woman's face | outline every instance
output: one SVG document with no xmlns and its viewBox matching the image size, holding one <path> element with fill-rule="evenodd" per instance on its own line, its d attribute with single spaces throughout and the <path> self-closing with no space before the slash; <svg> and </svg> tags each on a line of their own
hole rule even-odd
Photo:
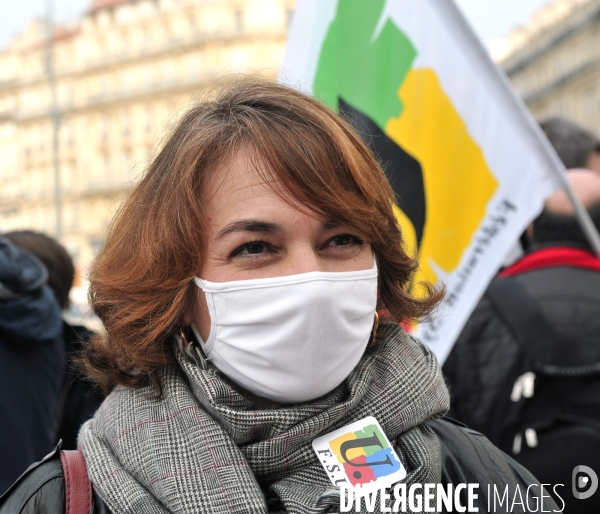
<svg viewBox="0 0 600 514">
<path fill-rule="evenodd" d="M 247 153 L 240 151 L 208 186 L 206 211 L 207 215 L 207 253 L 197 276 L 205 280 L 215 282 L 223 282 L 291 275 L 315 271 L 338 272 L 370 269 L 373 265 L 373 253 L 365 234 L 360 234 L 351 226 L 335 224 L 303 205 L 290 196 L 285 200 L 273 190 L 285 190 L 277 178 L 269 185 L 253 168 Z M 194 321 L 203 339 L 207 340 L 210 330 L 210 318 L 206 305 L 204 293 L 199 289 L 192 316 L 186 316 L 187 325 Z"/>
</svg>

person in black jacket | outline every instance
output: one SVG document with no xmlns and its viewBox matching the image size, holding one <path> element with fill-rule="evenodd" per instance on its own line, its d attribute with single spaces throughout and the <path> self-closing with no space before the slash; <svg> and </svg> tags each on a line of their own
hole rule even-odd
<svg viewBox="0 0 600 514">
<path fill-rule="evenodd" d="M 553 482 L 559 478 L 568 490 L 567 498 L 573 501 L 570 484 L 573 467 L 585 463 L 575 459 L 570 466 L 557 464 L 576 452 L 555 443 L 551 452 L 540 449 L 545 431 L 529 432 L 529 438 L 523 438 L 521 433 L 512 434 L 513 440 L 506 440 L 504 404 L 515 405 L 524 397 L 531 398 L 530 405 L 541 405 L 534 391 L 541 390 L 541 379 L 521 368 L 524 359 L 548 360 L 554 366 L 589 366 L 600 362 L 600 260 L 592 252 L 575 218 L 572 205 L 562 190 L 549 197 L 542 213 L 528 230 L 532 245 L 524 257 L 502 272 L 492 283 L 470 317 L 443 367 L 452 398 L 450 415 L 488 436 L 496 444 L 522 462 L 527 458 L 535 459 L 530 465 L 540 467 L 533 472 L 543 481 Z M 531 298 L 523 307 L 527 310 L 533 304 L 541 310 L 542 320 L 556 336 L 547 338 L 539 347 L 531 336 L 522 342 L 523 333 L 515 327 L 517 315 L 508 318 L 500 311 L 491 294 L 500 283 L 510 278 Z M 571 170 L 568 176 L 575 192 L 589 212 L 596 226 L 600 228 L 600 175 L 587 170 Z M 546 408 L 549 416 L 556 406 L 565 413 L 600 381 L 591 378 L 586 382 L 560 386 L 578 388 L 562 405 L 556 393 Z M 595 443 L 574 436 L 569 439 L 582 452 L 593 458 Z M 587 512 L 583 503 L 576 500 L 571 506 L 579 512 Z M 590 423 L 600 425 L 598 408 Z M 541 332 L 542 326 L 531 326 L 534 332 Z M 548 465 L 549 458 L 558 466 Z M 591 511 L 598 512 L 597 502 Z"/>
<path fill-rule="evenodd" d="M 92 417 L 104 398 L 100 391 L 89 382 L 83 379 L 74 364 L 74 359 L 81 353 L 84 344 L 93 337 L 94 333 L 83 325 L 69 323 L 63 317 L 63 328 L 65 360 L 67 364 L 57 412 L 57 440 L 62 440 L 62 450 L 72 450 L 77 448 L 77 434 L 83 423 Z M 29 230 L 6 232 L 5 237 L 17 245 L 33 254 L 46 266 L 49 275 L 48 284 L 54 293 L 63 313 L 70 307 L 69 293 L 74 282 L 75 268 L 73 261 L 65 248 L 56 241 L 47 235 Z"/>
<path fill-rule="evenodd" d="M 30 464 L 46 455 L 56 443 L 55 417 L 64 368 L 62 335 L 62 325 L 59 306 L 51 290 L 47 285 L 48 273 L 45 267 L 36 257 L 14 245 L 7 238 L 0 238 L 0 491 L 5 491 Z"/>
</svg>

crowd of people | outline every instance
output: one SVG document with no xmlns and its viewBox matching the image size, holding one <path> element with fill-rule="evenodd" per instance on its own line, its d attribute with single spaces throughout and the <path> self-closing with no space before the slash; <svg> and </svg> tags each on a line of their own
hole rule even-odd
<svg viewBox="0 0 600 514">
<path fill-rule="evenodd" d="M 545 512 L 599 513 L 600 494 L 578 501 L 571 493 L 571 472 L 581 464 L 600 472 L 600 260 L 588 245 L 565 192 L 555 192 L 521 239 L 523 256 L 500 271 L 475 309 L 442 369 L 430 349 L 405 332 L 403 322 L 430 315 L 443 297 L 443 288 L 432 284 L 426 297 L 412 297 L 407 288 L 417 264 L 405 251 L 393 208 L 394 194 L 376 157 L 344 119 L 310 97 L 281 85 L 245 79 L 228 86 L 217 97 L 191 109 L 178 124 L 118 214 L 90 271 L 90 304 L 104 326 L 100 335 L 63 320 L 76 270 L 67 251 L 53 238 L 29 230 L 0 234 L 0 495 L 0 514 L 76 512 L 69 502 L 80 502 L 92 513 L 315 513 L 340 511 L 340 491 L 334 488 L 311 446 L 313 439 L 372 415 L 376 419 L 406 469 L 406 485 L 481 483 L 476 506 L 488 513 L 491 490 L 527 490 Z M 540 124 L 567 168 L 573 190 L 600 228 L 600 141 L 592 132 L 565 119 L 552 118 Z"/>
</svg>

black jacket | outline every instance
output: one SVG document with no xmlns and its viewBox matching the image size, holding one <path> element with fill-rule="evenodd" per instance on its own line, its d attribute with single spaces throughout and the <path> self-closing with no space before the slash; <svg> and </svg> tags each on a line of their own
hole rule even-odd
<svg viewBox="0 0 600 514">
<path fill-rule="evenodd" d="M 40 459 L 51 450 L 56 443 L 55 417 L 64 366 L 63 356 L 62 323 L 60 309 L 52 291 L 47 285 L 47 270 L 34 256 L 20 249 L 4 238 L 0 238 L 0 493 L 4 492 L 31 463 Z"/>
<path fill-rule="evenodd" d="M 484 295 L 465 326 L 443 367 L 443 371 L 452 397 L 450 416 L 491 437 L 493 433 L 493 413 L 500 400 L 500 396 L 507 394 L 506 386 L 516 365 L 519 351 L 519 344 L 508 327 L 495 312 L 489 299 Z M 573 366 L 600 361 L 600 273 L 592 270 L 566 266 L 559 266 L 539 269 L 513 276 L 538 303 L 545 317 L 555 331 L 566 340 L 582 340 L 591 342 L 578 352 L 563 351 L 560 365 Z"/>
<path fill-rule="evenodd" d="M 518 488 L 520 495 L 525 498 L 528 486 L 532 486 L 529 492 L 530 506 L 534 509 L 534 497 L 543 502 L 544 512 L 558 512 L 559 508 L 543 490 L 533 476 L 523 468 L 492 445 L 484 436 L 450 420 L 437 420 L 428 422 L 440 439 L 442 463 L 442 484 L 479 483 L 478 498 L 474 505 L 479 507 L 479 512 L 530 512 L 517 503 L 513 505 L 512 501 Z M 65 494 L 63 473 L 57 450 L 41 462 L 31 467 L 28 471 L 0 500 L 0 514 L 59 514 L 65 512 Z M 93 514 L 109 514 L 108 507 L 94 494 Z M 495 509 L 491 510 L 489 505 L 493 505 L 495 492 L 502 498 L 506 489 L 508 493 L 502 505 L 496 500 Z M 467 503 L 463 495 L 463 505 Z"/>
<path fill-rule="evenodd" d="M 67 362 L 57 415 L 58 425 L 58 432 L 57 441 L 62 439 L 62 450 L 73 450 L 77 448 L 77 435 L 83 423 L 92 418 L 94 414 L 102 402 L 104 397 L 90 382 L 81 377 L 80 373 L 74 364 L 73 359 L 81 353 L 84 344 L 88 342 L 95 334 L 83 326 L 63 322 L 65 353 L 65 361 Z"/>
<path fill-rule="evenodd" d="M 60 514 L 65 512 L 65 485 L 64 474 L 59 454 L 60 443 L 56 448 L 39 462 L 31 465 L 23 474 L 0 499 L 0 514 L 32 514 L 37 513 Z M 93 497 L 92 514 L 111 514 L 102 500 L 94 492 Z"/>
</svg>

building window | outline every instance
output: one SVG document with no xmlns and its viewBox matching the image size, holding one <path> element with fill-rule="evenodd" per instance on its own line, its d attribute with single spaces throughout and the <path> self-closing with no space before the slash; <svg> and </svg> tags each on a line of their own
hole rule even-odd
<svg viewBox="0 0 600 514">
<path fill-rule="evenodd" d="M 69 212 L 69 225 L 68 225 L 70 230 L 77 230 L 78 228 L 79 220 L 80 216 L 79 211 L 79 202 L 73 202 L 70 207 Z"/>
<path fill-rule="evenodd" d="M 102 115 L 100 123 L 100 137 L 102 142 L 107 142 L 109 137 L 109 117 L 106 115 Z"/>
<path fill-rule="evenodd" d="M 45 148 L 45 141 L 43 125 L 38 128 L 38 136 L 39 147 L 42 152 Z"/>
<path fill-rule="evenodd" d="M 131 135 L 131 114 L 130 110 L 126 110 L 123 112 L 122 123 L 122 132 L 123 136 L 127 137 Z"/>
<path fill-rule="evenodd" d="M 123 152 L 122 159 L 123 174 L 122 176 L 124 180 L 129 180 L 132 171 L 133 163 L 133 157 L 131 151 L 127 150 Z"/>
<path fill-rule="evenodd" d="M 150 33 L 148 27 L 143 27 L 145 28 L 142 28 L 141 36 L 142 42 L 142 51 L 146 49 L 147 49 L 151 42 Z"/>
<path fill-rule="evenodd" d="M 120 52 L 123 53 L 128 53 L 130 50 L 130 36 L 128 31 L 124 30 L 123 30 L 120 35 Z"/>
<path fill-rule="evenodd" d="M 163 31 L 167 40 L 170 41 L 173 39 L 173 35 L 172 33 L 171 26 L 168 20 L 167 19 L 163 25 Z"/>
<path fill-rule="evenodd" d="M 152 89 L 154 81 L 154 71 L 150 66 L 146 66 L 143 73 L 143 82 L 142 86 L 146 89 Z"/>
<path fill-rule="evenodd" d="M 238 33 L 243 31 L 243 14 L 242 10 L 239 8 L 234 11 L 235 21 L 235 29 Z"/>
<path fill-rule="evenodd" d="M 188 63 L 189 77 L 193 80 L 198 79 L 200 74 L 200 54 L 196 54 L 188 57 Z"/>
<path fill-rule="evenodd" d="M 100 93 L 102 96 L 106 95 L 109 91 L 109 81 L 107 76 L 103 75 L 100 80 Z"/>
<path fill-rule="evenodd" d="M 169 60 L 163 64 L 163 79 L 166 84 L 170 84 L 173 82 L 174 76 L 174 64 L 172 60 Z"/>
<path fill-rule="evenodd" d="M 108 42 L 108 38 L 103 36 L 101 36 L 98 40 L 97 45 L 98 53 L 100 57 L 103 57 L 110 53 L 110 48 Z"/>
<path fill-rule="evenodd" d="M 62 130 L 63 142 L 66 146 L 70 147 L 74 147 L 74 137 L 73 122 L 64 121 L 62 126 Z"/>
<path fill-rule="evenodd" d="M 103 155 L 103 182 L 107 184 L 110 183 L 111 169 L 111 165 L 110 158 L 108 154 Z"/>
<path fill-rule="evenodd" d="M 147 106 L 146 109 L 146 117 L 145 130 L 148 134 L 149 133 L 151 132 L 153 128 L 154 118 L 154 110 L 151 106 Z"/>
<path fill-rule="evenodd" d="M 121 82 L 121 90 L 124 92 L 128 92 L 132 89 L 133 81 L 133 72 L 129 71 L 123 71 L 120 76 Z"/>
</svg>

